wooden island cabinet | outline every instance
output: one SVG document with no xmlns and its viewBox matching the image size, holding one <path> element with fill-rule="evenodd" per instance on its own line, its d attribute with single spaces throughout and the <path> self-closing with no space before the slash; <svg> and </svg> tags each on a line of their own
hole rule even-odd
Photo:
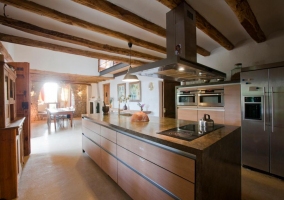
<svg viewBox="0 0 284 200">
<path fill-rule="evenodd" d="M 190 141 L 186 141 L 157 134 L 157 132 L 180 125 L 191 123 L 190 121 L 180 120 L 169 118 L 150 117 L 150 122 L 137 122 L 131 123 L 130 117 L 114 114 L 107 115 L 93 114 L 82 116 L 82 150 L 86 153 L 133 199 L 198 199 L 237 199 L 241 198 L 240 131 L 240 127 L 230 126 L 226 126 L 200 138 Z"/>
</svg>

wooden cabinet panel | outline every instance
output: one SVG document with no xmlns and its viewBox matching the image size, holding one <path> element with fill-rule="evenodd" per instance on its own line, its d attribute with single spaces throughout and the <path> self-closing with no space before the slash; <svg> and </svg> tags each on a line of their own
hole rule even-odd
<svg viewBox="0 0 284 200">
<path fill-rule="evenodd" d="M 231 85 L 225 86 L 224 91 L 224 98 L 225 106 L 224 104 L 225 110 L 225 124 L 230 125 L 241 126 L 241 97 L 240 84 L 236 84 L 238 85 Z"/>
<path fill-rule="evenodd" d="M 95 161 L 101 168 L 101 148 L 96 144 L 84 136 L 82 138 L 82 148 L 90 157 L 93 161 Z"/>
<path fill-rule="evenodd" d="M 194 183 L 195 181 L 195 160 L 186 157 L 155 146 L 138 140 L 125 135 L 120 133 L 117 133 L 117 144 L 146 159 L 172 172 Z"/>
<path fill-rule="evenodd" d="M 101 144 L 100 144 L 102 148 L 103 148 L 107 151 L 115 156 L 117 155 L 116 150 L 116 144 L 112 142 L 107 139 L 106 139 L 103 137 L 101 137 L 100 142 L 101 140 Z"/>
<path fill-rule="evenodd" d="M 172 197 L 165 193 L 161 190 L 136 173 L 120 162 L 118 162 L 118 184 L 130 197 L 134 199 L 149 200 L 149 199 L 162 200 L 173 199 Z"/>
<path fill-rule="evenodd" d="M 116 143 L 116 131 L 110 129 L 105 127 L 101 126 L 101 136 L 103 136 L 103 137 L 108 139 L 113 142 Z"/>
<path fill-rule="evenodd" d="M 149 178 L 163 187 L 181 199 L 194 199 L 194 184 L 162 168 L 157 165 L 146 160 L 123 148 L 119 146 L 117 146 L 117 157 L 130 166 L 147 177 Z"/>
<path fill-rule="evenodd" d="M 89 138 L 99 145 L 100 145 L 100 140 L 101 136 L 87 128 L 83 126 L 82 128 L 82 132 L 83 132 L 85 136 Z"/>
<path fill-rule="evenodd" d="M 117 184 L 117 159 L 102 149 L 101 150 L 101 168 L 114 180 Z"/>
<path fill-rule="evenodd" d="M 97 124 L 85 119 L 82 119 L 82 126 L 87 128 L 92 131 L 98 134 L 100 134 L 100 125 Z"/>
<path fill-rule="evenodd" d="M 210 115 L 210 119 L 214 120 L 214 123 L 219 124 L 224 124 L 224 110 L 198 110 L 198 120 L 199 120 L 204 117 L 204 114 L 208 114 Z"/>
<path fill-rule="evenodd" d="M 178 107 L 177 112 L 178 114 L 177 115 L 178 117 L 176 118 L 180 119 L 194 121 L 198 121 L 197 114 L 197 108 L 184 108 Z"/>
</svg>

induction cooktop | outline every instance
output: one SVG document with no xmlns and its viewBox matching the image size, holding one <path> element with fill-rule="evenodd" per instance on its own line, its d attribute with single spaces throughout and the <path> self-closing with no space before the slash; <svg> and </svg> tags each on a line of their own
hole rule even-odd
<svg viewBox="0 0 284 200">
<path fill-rule="evenodd" d="M 160 134 L 184 140 L 191 141 L 220 128 L 224 127 L 224 125 L 218 124 L 214 124 L 214 126 L 208 127 L 199 126 L 196 122 L 196 124 L 190 124 L 179 127 L 174 128 L 159 132 L 156 133 L 159 134 Z"/>
</svg>

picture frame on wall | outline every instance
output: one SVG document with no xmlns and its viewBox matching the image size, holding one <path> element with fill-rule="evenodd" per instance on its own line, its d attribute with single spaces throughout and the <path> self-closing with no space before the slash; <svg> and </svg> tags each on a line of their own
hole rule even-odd
<svg viewBox="0 0 284 200">
<path fill-rule="evenodd" d="M 129 83 L 129 93 L 130 97 L 129 101 L 132 102 L 140 102 L 141 100 L 141 82 L 139 81 L 137 82 L 133 82 Z"/>
<path fill-rule="evenodd" d="M 122 84 L 118 84 L 117 87 L 117 96 L 119 100 L 121 97 L 122 96 L 126 97 L 126 83 L 120 83 Z"/>
</svg>

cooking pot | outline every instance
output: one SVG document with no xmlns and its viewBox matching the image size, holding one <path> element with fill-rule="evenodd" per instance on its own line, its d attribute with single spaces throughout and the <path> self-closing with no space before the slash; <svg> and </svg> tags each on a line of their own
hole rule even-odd
<svg viewBox="0 0 284 200">
<path fill-rule="evenodd" d="M 199 120 L 199 126 L 202 127 L 210 127 L 214 126 L 214 122 L 211 118 L 210 120 L 210 115 L 208 114 L 204 114 L 203 118 Z"/>
</svg>

